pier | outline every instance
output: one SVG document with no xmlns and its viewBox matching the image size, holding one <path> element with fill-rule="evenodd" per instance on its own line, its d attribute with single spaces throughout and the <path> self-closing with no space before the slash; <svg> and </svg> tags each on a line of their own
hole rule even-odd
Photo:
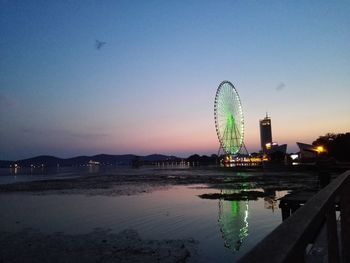
<svg viewBox="0 0 350 263">
<path fill-rule="evenodd" d="M 298 209 L 302 206 L 312 197 L 317 193 L 316 190 L 313 191 L 309 190 L 311 191 L 306 191 L 296 192 L 289 194 L 280 199 L 279 208 L 281 209 L 282 219 L 284 222 L 290 216 Z"/>
<path fill-rule="evenodd" d="M 238 262 L 242 263 L 247 262 L 269 262 L 273 263 L 292 262 L 308 262 L 307 251 L 312 247 L 321 231 L 326 237 L 326 241 L 327 251 L 326 255 L 328 262 L 350 262 L 350 169 L 338 176 L 327 186 L 311 197 L 305 194 L 305 203 L 300 208 L 296 207 L 292 216 L 287 215 L 285 210 L 285 221 L 280 225 L 259 243 Z M 336 214 L 336 208 L 339 207 L 340 215 L 340 223 L 337 225 Z"/>
</svg>

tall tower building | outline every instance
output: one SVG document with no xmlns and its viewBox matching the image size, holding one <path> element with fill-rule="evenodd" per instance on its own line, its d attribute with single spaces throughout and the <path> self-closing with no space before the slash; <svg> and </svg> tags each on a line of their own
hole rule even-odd
<svg viewBox="0 0 350 263">
<path fill-rule="evenodd" d="M 261 148 L 263 153 L 266 153 L 266 144 L 271 143 L 272 143 L 272 136 L 271 125 L 271 121 L 270 116 L 269 118 L 266 112 L 266 116 L 264 119 L 260 120 L 259 119 L 260 126 L 260 130 Z"/>
</svg>

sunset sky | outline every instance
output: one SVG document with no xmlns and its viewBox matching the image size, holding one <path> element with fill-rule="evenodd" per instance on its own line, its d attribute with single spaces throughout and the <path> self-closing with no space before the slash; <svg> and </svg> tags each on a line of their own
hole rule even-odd
<svg viewBox="0 0 350 263">
<path fill-rule="evenodd" d="M 45 154 L 66 157 L 104 153 L 113 154 L 133 153 L 142 154 L 160 153 L 187 156 L 194 153 L 207 154 L 217 153 L 219 146 L 215 130 L 213 110 L 215 91 L 222 80 L 229 80 L 234 84 L 241 98 L 245 120 L 245 143 L 249 151 L 259 151 L 259 121 L 267 112 L 272 120 L 273 141 L 288 144 L 288 152 L 297 151 L 296 141 L 310 143 L 320 135 L 330 132 L 340 133 L 350 131 L 350 1 L 344 1 L 96 1 L 76 1 L 72 0 L 52 1 L 20 1 L 0 0 L 0 160 L 14 160 Z M 105 43 L 96 49 L 96 39 Z"/>
</svg>

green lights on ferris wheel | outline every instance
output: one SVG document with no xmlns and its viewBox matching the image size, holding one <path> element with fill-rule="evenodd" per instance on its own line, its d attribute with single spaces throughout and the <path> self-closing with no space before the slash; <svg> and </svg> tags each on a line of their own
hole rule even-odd
<svg viewBox="0 0 350 263">
<path fill-rule="evenodd" d="M 244 121 L 242 107 L 240 99 L 238 93 L 232 83 L 228 81 L 222 81 L 219 86 L 216 93 L 214 107 L 214 113 L 216 130 L 217 134 L 220 144 L 220 146 L 224 151 L 227 154 L 235 155 L 239 152 L 243 144 L 244 132 Z"/>
</svg>

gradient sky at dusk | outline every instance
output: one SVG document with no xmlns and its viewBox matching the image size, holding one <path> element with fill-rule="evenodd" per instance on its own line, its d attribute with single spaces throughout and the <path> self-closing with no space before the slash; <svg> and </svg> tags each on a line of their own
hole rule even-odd
<svg viewBox="0 0 350 263">
<path fill-rule="evenodd" d="M 310 143 L 320 135 L 330 132 L 345 132 L 350 130 L 350 1 L 114 1 L 75 1 L 71 0 L 53 1 L 19 1 L 1 0 L 0 8 L 0 159 L 19 159 L 44 154 L 66 157 L 104 153 L 115 154 L 128 153 L 143 154 L 160 153 L 187 156 L 194 153 L 209 154 L 218 152 L 218 142 L 214 127 L 213 106 L 216 89 L 222 80 L 231 80 L 240 94 L 245 118 L 246 144 L 249 151 L 259 150 L 259 120 L 268 112 L 272 119 L 273 139 L 279 143 L 288 143 L 288 152 L 297 151 L 295 141 Z M 107 42 L 99 50 L 95 46 L 95 39 Z"/>
</svg>

